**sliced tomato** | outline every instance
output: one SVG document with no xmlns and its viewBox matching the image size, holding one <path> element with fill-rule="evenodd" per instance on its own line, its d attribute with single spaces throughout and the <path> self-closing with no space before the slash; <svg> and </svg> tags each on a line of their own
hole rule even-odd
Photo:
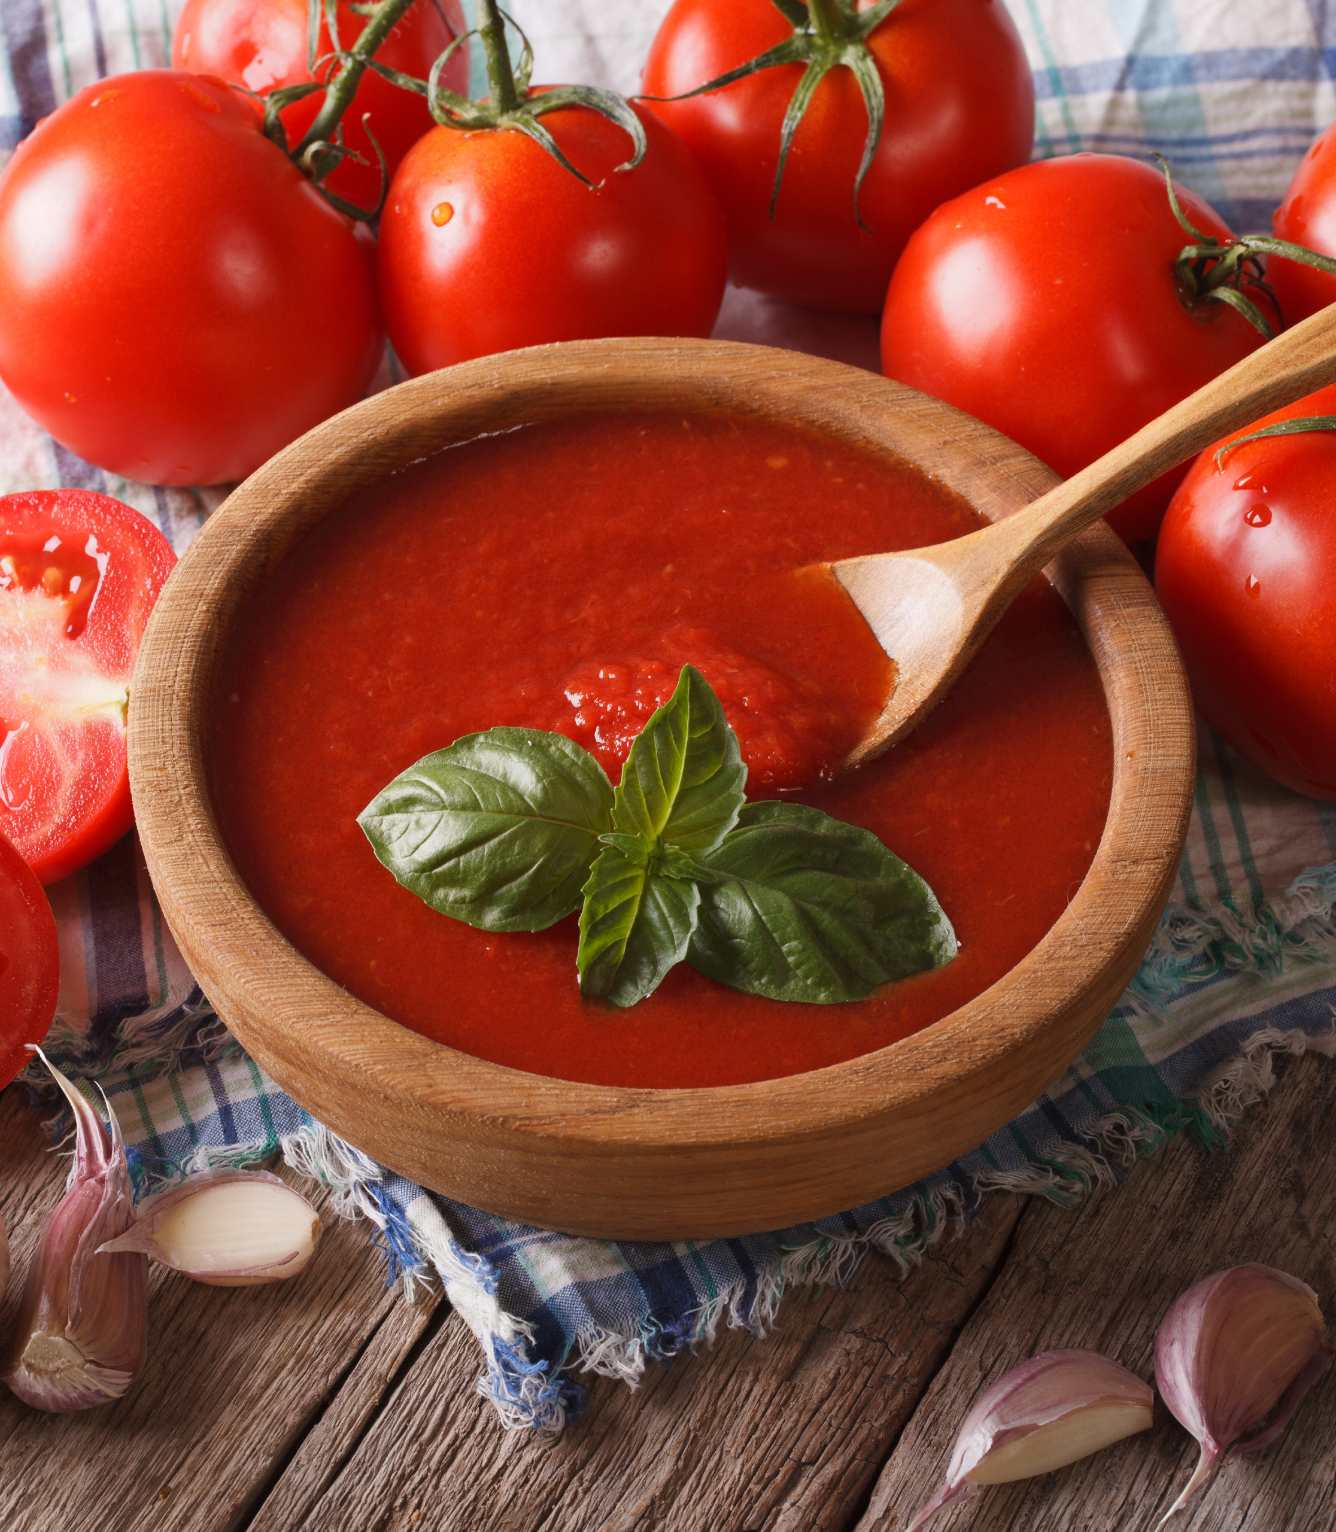
<svg viewBox="0 0 1336 1532">
<path fill-rule="evenodd" d="M 85 490 L 63 489 L 22 493 L 0 498 L 0 829 L 43 883 L 63 878 L 107 848 L 129 829 L 132 818 L 127 772 L 125 725 L 130 676 L 145 624 L 176 557 L 163 535 L 136 510 L 110 497 Z"/>
<path fill-rule="evenodd" d="M 27 1062 L 26 1044 L 41 1043 L 48 1030 L 55 1010 L 58 985 L 58 953 L 56 928 L 50 905 L 36 876 L 7 840 L 0 836 L 0 1088 L 9 1083 Z"/>
</svg>

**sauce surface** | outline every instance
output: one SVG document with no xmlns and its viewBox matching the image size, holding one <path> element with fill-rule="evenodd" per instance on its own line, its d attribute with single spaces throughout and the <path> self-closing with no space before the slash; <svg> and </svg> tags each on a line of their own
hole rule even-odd
<svg viewBox="0 0 1336 1532">
<path fill-rule="evenodd" d="M 565 1078 L 622 1085 L 693 1086 L 765 1079 L 845 1060 L 910 1035 L 983 991 L 1037 943 L 1076 892 L 1101 835 L 1111 780 L 1111 731 L 1094 663 L 1059 598 L 1039 583 L 1017 601 L 950 697 L 905 743 L 861 772 L 820 780 L 878 709 L 892 670 L 851 603 L 830 581 L 794 572 L 817 561 L 938 542 L 978 525 L 974 511 L 912 468 L 853 445 L 747 418 L 624 413 L 534 426 L 458 446 L 358 494 L 304 539 L 242 612 L 222 674 L 209 759 L 216 806 L 234 860 L 258 901 L 299 950 L 360 998 L 423 1034 L 498 1063 Z M 802 800 L 872 830 L 930 882 L 962 944 L 954 962 L 843 1006 L 788 1005 L 727 990 L 680 964 L 650 999 L 625 1012 L 583 1002 L 576 987 L 574 918 L 532 936 L 483 933 L 435 914 L 380 866 L 354 820 L 370 798 L 407 765 L 465 733 L 507 723 L 562 730 L 610 765 L 689 659 L 718 690 L 752 768 L 751 793 L 769 798 L 803 783 Z"/>
</svg>

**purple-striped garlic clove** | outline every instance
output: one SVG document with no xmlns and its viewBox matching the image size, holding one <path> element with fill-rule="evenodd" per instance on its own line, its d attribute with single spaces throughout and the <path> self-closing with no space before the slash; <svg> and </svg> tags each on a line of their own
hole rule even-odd
<svg viewBox="0 0 1336 1532">
<path fill-rule="evenodd" d="M 1257 1451 L 1280 1436 L 1308 1390 L 1330 1364 L 1333 1354 L 1317 1295 L 1300 1280 L 1269 1266 L 1251 1263 L 1217 1272 L 1185 1291 L 1168 1310 L 1156 1335 L 1155 1364 L 1158 1388 L 1170 1412 L 1201 1445 L 1195 1473 L 1158 1525 L 1164 1526 L 1199 1497 L 1230 1451 Z"/>
<path fill-rule="evenodd" d="M 943 1485 L 910 1521 L 908 1532 L 917 1532 L 943 1507 L 977 1486 L 1015 1481 L 1053 1472 L 1152 1425 L 1153 1394 L 1149 1385 L 1109 1358 L 1086 1350 L 1062 1350 L 1039 1354 L 1013 1367 L 980 1395 L 961 1424 Z"/>
<path fill-rule="evenodd" d="M 14 1394 L 33 1408 L 62 1413 L 92 1408 L 122 1398 L 143 1366 L 146 1341 L 146 1263 L 140 1254 L 101 1255 L 98 1248 L 127 1229 L 133 1218 L 133 1201 L 125 1150 L 114 1113 L 107 1102 L 109 1134 L 92 1105 L 36 1048 L 72 1108 L 76 1136 L 74 1158 L 66 1191 L 47 1221 L 28 1275 L 13 1341 L 0 1376 Z"/>
</svg>

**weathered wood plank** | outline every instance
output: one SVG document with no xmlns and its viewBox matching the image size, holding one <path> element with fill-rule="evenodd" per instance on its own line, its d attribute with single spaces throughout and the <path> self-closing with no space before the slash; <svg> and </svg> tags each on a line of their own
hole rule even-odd
<svg viewBox="0 0 1336 1532">
<path fill-rule="evenodd" d="M 1004 1269 L 965 1328 L 885 1467 L 857 1532 L 892 1532 L 940 1481 L 960 1418 L 980 1388 L 1021 1357 L 1053 1347 L 1076 1346 L 1105 1351 L 1149 1379 L 1155 1327 L 1173 1297 L 1203 1274 L 1247 1260 L 1262 1260 L 1305 1278 L 1331 1304 L 1336 1298 L 1336 1159 L 1330 1125 L 1336 1112 L 1336 1072 L 1328 1062 L 1312 1059 L 1294 1063 L 1266 1103 L 1255 1107 L 1228 1154 L 1206 1155 L 1182 1141 L 1136 1171 L 1122 1192 L 1099 1197 L 1076 1214 L 1035 1206 L 1023 1218 Z M 932 1532 L 1032 1532 L 1037 1526 L 1075 1532 L 1143 1532 L 1154 1525 L 1192 1469 L 1196 1447 L 1160 1406 L 1154 1430 L 1048 1478 L 990 1490 L 941 1513 Z M 1265 1455 L 1228 1462 L 1192 1523 L 1192 1532 L 1275 1532 L 1336 1527 L 1336 1377 L 1330 1375 L 1310 1398 L 1280 1446 Z"/>
<path fill-rule="evenodd" d="M 968 1238 L 950 1243 L 902 1286 L 883 1259 L 872 1258 L 849 1290 L 796 1290 L 787 1300 L 778 1332 L 762 1341 L 731 1333 L 697 1361 L 651 1370 L 636 1394 L 617 1383 L 595 1379 L 589 1416 L 553 1443 L 500 1433 L 487 1405 L 471 1393 L 478 1366 L 474 1342 L 462 1325 L 451 1320 L 429 1342 L 355 1451 L 330 1480 L 326 1460 L 299 1450 L 255 1522 L 252 1532 L 287 1532 L 299 1526 L 467 1532 L 564 1532 L 661 1527 L 677 1532 L 729 1532 L 734 1529 L 818 1532 L 847 1524 L 906 1417 L 1002 1258 L 1019 1206 L 998 1200 L 972 1227 Z"/>
<path fill-rule="evenodd" d="M 289 1284 L 249 1289 L 209 1288 L 157 1271 L 150 1286 L 150 1357 L 145 1373 L 126 1400 L 110 1408 L 62 1418 L 28 1410 L 0 1387 L 0 1527 L 26 1532 L 97 1527 L 105 1532 L 218 1532 L 245 1519 L 295 1445 L 336 1398 L 321 1426 L 326 1439 L 338 1429 L 356 1430 L 356 1407 L 430 1320 L 383 1287 L 380 1259 L 362 1229 L 327 1216 L 322 1244 L 309 1271 Z M 10 1335 L 22 1272 L 41 1220 L 63 1188 L 66 1162 L 45 1153 L 37 1122 L 12 1090 L 0 1098 L 0 1200 L 10 1230 L 16 1269 L 0 1318 L 0 1338 Z"/>
</svg>

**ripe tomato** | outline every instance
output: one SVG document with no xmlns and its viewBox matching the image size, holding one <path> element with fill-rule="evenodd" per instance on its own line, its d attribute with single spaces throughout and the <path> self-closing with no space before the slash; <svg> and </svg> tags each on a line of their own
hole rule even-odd
<svg viewBox="0 0 1336 1532">
<path fill-rule="evenodd" d="M 130 675 L 148 615 L 176 557 L 163 535 L 135 510 L 109 497 L 78 488 L 17 494 L 0 498 L 0 830 L 44 882 L 55 882 L 100 853 L 129 829 L 132 815 L 126 768 L 125 719 Z"/>
<path fill-rule="evenodd" d="M 1244 443 L 1216 464 L 1214 447 L 1199 456 L 1172 501 L 1163 524 L 1156 559 L 1155 586 L 1179 638 L 1201 712 L 1237 748 L 1268 773 L 1300 793 L 1336 798 L 1336 516 L 1336 433 L 1317 431 Z M 1336 414 L 1336 386 L 1330 386 L 1257 422 Z M 1218 446 L 1247 435 L 1255 425 L 1228 438 Z"/>
<path fill-rule="evenodd" d="M 1280 238 L 1328 256 L 1336 256 L 1336 125 L 1319 137 L 1305 155 L 1273 220 L 1273 232 Z M 1267 262 L 1267 276 L 1276 293 L 1286 323 L 1294 324 L 1336 300 L 1336 277 L 1282 257 L 1272 256 Z"/>
<path fill-rule="evenodd" d="M 308 0 L 187 0 L 173 33 L 172 62 L 176 68 L 212 75 L 260 94 L 308 81 Z M 345 159 L 324 180 L 331 191 L 360 207 L 373 208 L 380 191 L 380 168 L 361 119 L 369 114 L 371 131 L 384 154 L 391 174 L 414 141 L 433 126 L 425 99 L 366 70 L 343 120 L 345 146 L 364 156 L 366 163 Z M 375 55 L 378 63 L 425 80 L 434 61 L 464 27 L 458 0 L 418 0 L 399 21 Z M 291 104 L 280 114 L 291 145 L 298 143 L 314 118 L 323 97 L 316 93 Z M 347 0 L 340 0 L 338 15 L 339 41 L 347 49 L 359 38 L 367 19 Z M 441 76 L 446 88 L 465 91 L 469 72 L 467 48 L 458 49 Z M 332 49 L 327 26 L 322 24 L 317 53 L 322 57 Z"/>
<path fill-rule="evenodd" d="M 1117 156 L 1081 154 L 1034 163 L 989 181 L 941 206 L 912 237 L 891 280 L 882 326 L 882 357 L 885 374 L 951 403 L 1009 435 L 1065 477 L 1071 475 L 1264 342 L 1243 316 L 1215 301 L 1188 306 L 1175 281 L 1175 259 L 1189 240 L 1172 213 L 1162 175 L 1148 164 Z M 1152 537 L 1182 469 L 1177 469 L 1131 498 L 1107 519 L 1129 543 Z M 1228 231 L 1209 205 L 1179 188 L 1180 201 L 1191 220 L 1206 234 L 1228 240 Z"/>
<path fill-rule="evenodd" d="M 14 1078 L 27 1062 L 26 1044 L 40 1044 L 48 1030 L 55 1011 L 58 986 L 58 957 L 57 934 L 51 908 L 36 876 L 6 839 L 0 835 L 0 1089 Z"/>
<path fill-rule="evenodd" d="M 126 74 L 85 88 L 37 126 L 0 176 L 0 376 L 28 412 L 57 439 L 92 462 L 128 477 L 168 484 L 205 484 L 240 479 L 300 433 L 362 395 L 382 349 L 370 237 L 332 209 L 279 149 L 261 135 L 253 109 L 225 84 L 204 77 L 166 70 Z"/>
<path fill-rule="evenodd" d="M 1034 91 L 1023 46 L 1001 0 L 904 0 L 869 37 L 870 52 L 884 83 L 885 125 L 859 200 L 865 229 L 854 218 L 853 189 L 868 130 L 867 109 L 851 71 L 838 66 L 821 81 L 794 139 L 773 219 L 769 213 L 784 115 L 803 70 L 799 63 L 770 68 L 714 92 L 680 101 L 648 104 L 695 152 L 728 213 L 732 275 L 736 282 L 792 302 L 832 309 L 874 313 L 880 309 L 893 265 L 914 228 L 944 199 L 1029 158 L 1034 135 Z M 784 41 L 793 30 L 771 0 L 675 0 L 654 40 L 644 70 L 643 91 L 654 98 L 681 95 Z"/>
<path fill-rule="evenodd" d="M 688 152 L 664 126 L 644 116 L 649 147 L 636 168 L 618 172 L 632 148 L 624 130 L 590 109 L 564 107 L 543 115 L 541 121 L 573 164 L 598 185 L 592 190 L 520 131 L 501 128 L 469 133 L 439 126 L 414 145 L 394 178 L 381 223 L 379 254 L 380 291 L 392 344 L 409 370 L 418 374 L 476 356 L 544 342 L 609 336 L 708 335 L 717 316 L 726 279 L 726 238 L 722 212 Z"/>
</svg>

